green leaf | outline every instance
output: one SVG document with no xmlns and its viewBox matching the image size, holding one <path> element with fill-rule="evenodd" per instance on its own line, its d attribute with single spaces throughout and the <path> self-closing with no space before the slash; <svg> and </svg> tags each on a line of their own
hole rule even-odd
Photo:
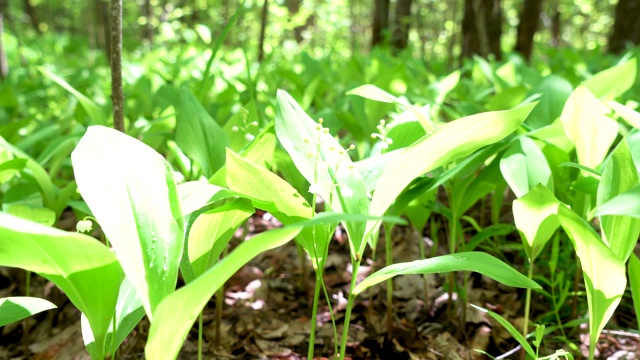
<svg viewBox="0 0 640 360">
<path fill-rule="evenodd" d="M 212 210 L 204 212 L 198 216 L 192 225 L 189 231 L 188 242 L 188 258 L 191 264 L 195 277 L 199 276 L 216 263 L 238 227 L 248 218 L 253 214 L 255 210 L 250 201 L 245 199 L 232 199 L 230 202 Z"/>
<path fill-rule="evenodd" d="M 537 359 L 536 353 L 530 345 L 526 339 L 510 322 L 498 314 L 494 312 L 475 305 L 473 304 L 469 304 L 474 308 L 482 312 L 487 313 L 505 328 L 523 348 L 528 355 L 535 359 Z"/>
<path fill-rule="evenodd" d="M 182 151 L 195 161 L 202 170 L 205 176 L 209 178 L 225 164 L 225 147 L 229 146 L 229 141 L 225 132 L 209 115 L 199 102 L 188 90 L 184 88 L 180 90 L 180 98 L 176 108 L 176 142 Z"/>
<path fill-rule="evenodd" d="M 524 136 L 519 138 L 513 144 L 503 155 L 500 161 L 500 169 L 505 180 L 518 198 L 522 197 L 538 184 L 542 184 L 549 188 L 553 189 L 553 182 L 551 170 L 547 161 L 543 153 L 533 140 L 528 137 Z"/>
<path fill-rule="evenodd" d="M 630 216 L 636 218 L 640 218 L 640 186 L 636 186 L 618 195 L 606 202 L 598 206 L 595 210 L 595 215 L 599 216 L 610 215 L 617 215 Z"/>
<path fill-rule="evenodd" d="M 228 149 L 227 162 L 227 183 L 230 189 L 250 199 L 255 207 L 269 212 L 286 226 L 310 218 L 316 213 L 302 196 L 288 183 L 270 171 L 250 161 L 245 159 Z M 327 228 L 318 225 L 315 230 L 304 228 L 298 238 L 299 243 L 309 254 L 312 259 L 316 259 L 324 254 L 328 246 L 328 235 L 332 233 L 335 226 Z"/>
<path fill-rule="evenodd" d="M 369 207 L 368 195 L 363 181 L 348 155 L 337 141 L 320 124 L 315 122 L 305 113 L 291 96 L 280 89 L 277 96 L 275 128 L 278 139 L 290 156 L 300 172 L 327 203 L 332 211 L 353 214 L 367 214 Z M 364 248 L 365 224 L 357 222 L 346 222 L 345 227 L 349 236 L 351 255 L 360 254 Z"/>
<path fill-rule="evenodd" d="M 138 294 L 151 321 L 153 321 L 153 310 L 164 297 L 175 289 L 178 272 L 178 267 L 183 249 L 183 220 L 172 170 L 162 156 L 143 143 L 116 130 L 99 126 L 91 126 L 71 155 L 79 191 L 111 243 L 126 275 L 131 281 Z"/>
<path fill-rule="evenodd" d="M 626 140 L 627 139 L 623 139 L 616 148 L 608 159 L 602 174 L 597 193 L 597 205 L 601 205 L 614 198 L 618 195 L 638 185 L 639 179 L 637 171 Z M 640 220 L 629 216 L 605 216 L 600 216 L 601 231 L 603 240 L 622 262 L 626 263 L 632 253 L 640 234 Z"/>
<path fill-rule="evenodd" d="M 373 196 L 370 208 L 370 214 L 376 216 L 383 215 L 396 198 L 412 180 L 447 163 L 465 156 L 484 146 L 500 141 L 518 128 L 536 104 L 528 104 L 508 111 L 490 112 L 470 116 L 446 124 L 421 139 L 397 155 L 394 160 L 384 171 L 378 180 L 377 189 Z M 367 227 L 367 233 L 379 225 L 375 222 L 370 222 Z"/>
<path fill-rule="evenodd" d="M 120 265 L 111 251 L 93 238 L 82 234 L 66 232 L 0 212 L 0 266 L 16 267 L 37 273 L 51 281 L 63 291 L 69 299 L 88 319 L 94 337 L 100 345 L 96 350 L 94 358 L 101 359 L 107 355 L 108 351 L 105 343 L 106 335 L 109 331 L 123 275 Z"/>
<path fill-rule="evenodd" d="M 70 85 L 70 84 L 47 69 L 43 67 L 39 67 L 38 70 L 45 76 L 60 86 L 74 96 L 82 106 L 93 121 L 89 125 L 107 125 L 107 118 L 98 105 Z"/>
<path fill-rule="evenodd" d="M 612 100 L 605 100 L 604 103 L 615 111 L 615 113 L 636 129 L 640 129 L 640 113 L 630 108 Z"/>
<path fill-rule="evenodd" d="M 369 157 L 354 163 L 354 164 L 364 183 L 365 187 L 368 192 L 372 192 L 376 187 L 378 179 L 388 164 L 390 164 L 399 152 L 398 150 L 393 151 Z"/>
<path fill-rule="evenodd" d="M 206 304 L 217 290 L 238 270 L 258 254 L 285 244 L 300 232 L 301 227 L 289 227 L 267 231 L 256 236 L 241 244 L 226 257 L 193 281 L 167 297 L 160 303 L 155 314 L 157 320 L 151 324 L 145 352 L 148 359 L 153 360 L 175 359 L 190 329 Z"/>
<path fill-rule="evenodd" d="M 369 276 L 354 288 L 354 294 L 357 295 L 372 286 L 398 275 L 419 274 L 431 274 L 456 271 L 473 271 L 478 272 L 486 276 L 509 286 L 525 288 L 540 288 L 540 286 L 505 263 L 498 259 L 488 254 L 480 252 L 463 252 L 459 253 L 440 256 L 432 258 L 410 262 L 393 264 L 382 269 Z"/>
<path fill-rule="evenodd" d="M 638 329 L 640 329 L 640 260 L 636 255 L 632 255 L 629 260 L 628 270 L 629 276 L 630 287 L 632 295 L 633 300 L 633 304 L 636 315 Z"/>
<path fill-rule="evenodd" d="M 363 98 L 375 101 L 389 103 L 401 103 L 406 104 L 406 101 L 404 102 L 400 99 L 389 93 L 372 84 L 367 84 L 360 86 L 346 92 L 346 95 L 355 95 L 363 97 Z"/>
<path fill-rule="evenodd" d="M 524 124 L 531 128 L 536 129 L 544 127 L 551 124 L 561 115 L 564 105 L 572 92 L 573 88 L 570 82 L 559 76 L 552 74 L 546 77 L 537 85 L 529 91 L 528 95 L 541 94 L 540 102 L 531 113 Z"/>
<path fill-rule="evenodd" d="M 612 67 L 596 74 L 589 79 L 583 82 L 583 86 L 585 87 L 598 98 L 615 98 L 627 91 L 636 81 L 637 62 L 635 58 L 623 64 Z"/>
<path fill-rule="evenodd" d="M 206 205 L 215 201 L 238 195 L 228 190 L 217 185 L 210 184 L 205 181 L 192 181 L 183 183 L 177 185 L 177 190 L 179 195 L 182 211 L 184 216 L 190 215 Z"/>
<path fill-rule="evenodd" d="M 608 117 L 608 109 L 584 86 L 579 86 L 571 95 L 567 101 L 561 115 L 561 120 L 564 126 L 565 131 L 570 140 L 575 144 L 579 164 L 592 168 L 595 168 L 602 163 L 615 139 L 618 133 L 618 126 L 617 122 Z"/>
<path fill-rule="evenodd" d="M 33 221 L 46 226 L 53 226 L 56 221 L 56 215 L 54 211 L 50 209 L 46 208 L 36 207 L 20 204 L 5 204 L 4 211 L 15 216 L 32 221 Z"/>
<path fill-rule="evenodd" d="M 41 312 L 56 308 L 56 306 L 47 300 L 31 297 L 7 297 L 5 298 L 0 298 L 0 327 L 23 319 Z"/>
<path fill-rule="evenodd" d="M 626 287 L 626 279 L 624 263 L 604 244 L 587 222 L 565 206 L 559 206 L 559 221 L 573 243 L 583 271 L 587 295 L 589 317 L 590 351 L 589 359 L 593 359 L 596 343 L 604 327 L 611 317 L 621 299 Z"/>
<path fill-rule="evenodd" d="M 560 203 L 547 187 L 539 184 L 524 196 L 514 201 L 512 206 L 515 224 L 517 228 L 522 234 L 522 240 L 524 248 L 530 263 L 532 264 L 560 225 L 556 215 L 557 215 Z"/>
</svg>

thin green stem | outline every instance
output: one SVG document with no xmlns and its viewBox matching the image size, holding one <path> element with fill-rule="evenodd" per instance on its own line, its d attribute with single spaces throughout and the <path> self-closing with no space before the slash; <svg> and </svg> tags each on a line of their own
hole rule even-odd
<svg viewBox="0 0 640 360">
<path fill-rule="evenodd" d="M 338 352 L 338 338 L 337 327 L 334 314 L 333 309 L 331 305 L 331 299 L 326 288 L 326 286 L 323 279 L 321 279 L 321 283 L 324 294 L 326 299 L 329 312 L 332 323 L 334 336 L 334 353 L 337 354 Z M 324 261 L 323 264 L 324 266 Z"/>
<path fill-rule="evenodd" d="M 198 360 L 202 360 L 202 356 L 203 338 L 203 311 L 201 311 L 198 318 L 198 354 L 197 356 Z"/>
<path fill-rule="evenodd" d="M 390 277 L 386 282 L 386 297 L 387 305 L 386 309 L 387 325 L 387 338 L 391 339 L 393 331 L 393 316 L 392 312 L 393 302 L 393 281 Z M 384 223 L 385 251 L 385 260 L 386 266 L 390 266 L 393 262 L 392 245 L 391 233 L 394 225 L 388 223 Z"/>
<path fill-rule="evenodd" d="M 530 313 L 531 292 L 531 288 L 527 288 L 526 291 L 525 303 L 524 316 L 523 330 L 522 334 L 526 337 L 528 333 L 528 325 Z M 532 261 L 529 265 L 528 275 L 528 279 L 532 280 L 533 274 L 533 270 L 534 266 Z"/>
<path fill-rule="evenodd" d="M 456 251 L 458 235 L 457 233 L 458 227 L 459 217 L 456 212 L 452 208 L 451 221 L 449 225 L 450 233 L 449 246 L 449 250 L 450 254 L 454 254 Z M 453 304 L 453 289 L 455 281 L 455 272 L 450 272 L 448 277 L 449 277 L 448 297 L 447 304 L 447 312 L 448 318 L 452 318 Z"/>
<path fill-rule="evenodd" d="M 316 282 L 314 290 L 313 304 L 312 311 L 311 321 L 310 336 L 308 350 L 308 354 L 307 359 L 314 359 L 315 340 L 315 336 L 317 319 L 317 311 L 320 293 L 320 283 L 322 280 L 322 274 L 316 268 Z"/>
<path fill-rule="evenodd" d="M 344 359 L 346 351 L 350 321 L 351 314 L 353 305 L 354 304 L 355 296 L 353 292 L 357 282 L 357 276 L 361 260 L 357 259 L 352 259 L 352 277 L 349 290 L 348 299 L 344 321 L 342 339 L 341 341 L 340 352 L 338 359 Z"/>
</svg>

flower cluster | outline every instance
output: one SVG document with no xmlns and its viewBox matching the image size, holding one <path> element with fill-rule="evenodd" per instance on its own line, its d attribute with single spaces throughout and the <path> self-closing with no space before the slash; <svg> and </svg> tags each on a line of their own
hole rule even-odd
<svg viewBox="0 0 640 360">
<path fill-rule="evenodd" d="M 246 118 L 243 126 L 233 126 L 231 129 L 232 132 L 238 132 L 242 131 L 245 132 L 245 136 L 244 136 L 246 141 L 249 142 L 255 139 L 255 135 L 251 134 L 250 131 L 250 127 L 255 127 L 256 129 L 259 125 L 258 122 L 254 121 L 248 124 L 246 124 Z"/>
<path fill-rule="evenodd" d="M 377 125 L 378 133 L 374 133 L 370 136 L 374 139 L 378 138 L 382 141 L 381 145 L 383 149 L 388 149 L 389 145 L 393 144 L 393 140 L 392 139 L 388 137 L 388 125 L 385 120 L 380 120 L 379 124 Z"/>
</svg>

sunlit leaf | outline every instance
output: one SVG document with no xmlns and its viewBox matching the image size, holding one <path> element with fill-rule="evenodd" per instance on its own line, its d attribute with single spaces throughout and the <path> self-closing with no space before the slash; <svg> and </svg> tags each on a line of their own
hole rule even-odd
<svg viewBox="0 0 640 360">
<path fill-rule="evenodd" d="M 89 128 L 72 154 L 75 175 L 79 190 L 112 245 L 125 273 L 132 283 L 144 305 L 147 315 L 153 321 L 153 310 L 164 297 L 175 289 L 179 264 L 183 248 L 183 220 L 172 170 L 162 156 L 141 142 L 113 129 L 99 126 Z"/>
<path fill-rule="evenodd" d="M 41 312 L 56 308 L 56 306 L 47 300 L 33 297 L 7 297 L 5 298 L 0 298 L 0 327 L 23 319 Z"/>
<path fill-rule="evenodd" d="M 505 263 L 488 254 L 480 252 L 460 252 L 462 253 L 450 254 L 427 259 L 404 263 L 399 263 L 388 266 L 376 272 L 368 277 L 355 287 L 354 294 L 359 294 L 370 287 L 398 275 L 421 274 L 431 274 L 458 271 L 471 271 L 478 272 L 508 286 L 527 288 L 540 288 L 540 286 Z"/>
<path fill-rule="evenodd" d="M 513 142 L 513 144 L 503 155 L 500 161 L 500 166 L 501 172 L 508 184 L 518 198 L 523 196 L 539 183 L 553 189 L 553 182 L 551 170 L 547 161 L 543 153 L 533 140 L 524 136 Z"/>
<path fill-rule="evenodd" d="M 238 270 L 245 264 L 259 254 L 263 252 L 285 244 L 299 233 L 301 227 L 291 227 L 272 230 L 262 233 L 241 244 L 226 257 L 193 281 L 167 297 L 161 302 L 155 313 L 156 319 L 151 325 L 145 351 L 146 357 L 151 360 L 164 360 L 177 358 L 180 348 L 193 324 L 203 308 L 219 288 Z"/>
<path fill-rule="evenodd" d="M 628 90 L 634 84 L 636 79 L 637 63 L 636 59 L 634 58 L 620 65 L 615 66 L 598 73 L 589 79 L 583 82 L 583 86 L 585 87 L 598 98 L 615 98 Z"/>
</svg>

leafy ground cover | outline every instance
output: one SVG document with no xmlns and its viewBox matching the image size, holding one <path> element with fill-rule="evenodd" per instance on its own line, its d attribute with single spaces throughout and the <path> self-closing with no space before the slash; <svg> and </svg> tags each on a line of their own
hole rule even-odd
<svg viewBox="0 0 640 360">
<path fill-rule="evenodd" d="M 640 230 L 638 105 L 637 50 L 617 58 L 550 50 L 548 61 L 528 65 L 515 54 L 500 62 L 474 58 L 453 72 L 437 62 L 426 64 L 405 54 L 395 57 L 383 51 L 347 57 L 333 50 L 316 57 L 304 52 L 275 53 L 261 63 L 251 63 L 245 49 L 222 52 L 215 41 L 206 42 L 185 31 L 178 45 L 130 55 L 125 61 L 126 135 L 111 129 L 107 67 L 97 57 L 89 70 L 72 39 L 40 39 L 37 54 L 8 41 L 9 53 L 28 62 L 0 84 L 2 208 L 0 230 L 2 356 L 8 358 L 253 358 L 339 357 L 397 359 L 474 358 L 505 356 L 617 358 L 640 356 L 637 323 L 640 268 L 637 241 Z"/>
</svg>

